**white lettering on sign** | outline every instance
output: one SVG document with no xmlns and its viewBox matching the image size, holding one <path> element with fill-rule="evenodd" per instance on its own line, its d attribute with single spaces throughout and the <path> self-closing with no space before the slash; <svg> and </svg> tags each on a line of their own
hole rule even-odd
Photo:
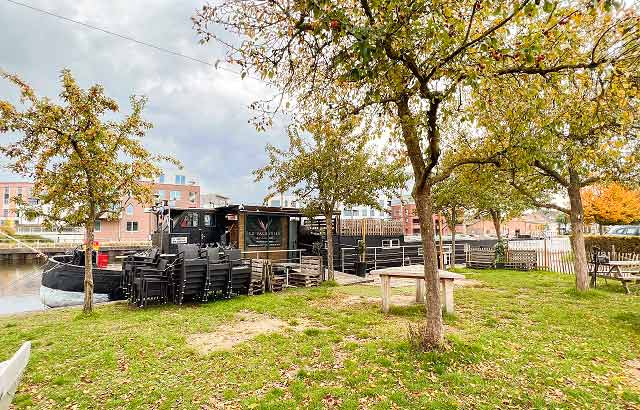
<svg viewBox="0 0 640 410">
<path fill-rule="evenodd" d="M 188 240 L 187 241 L 187 237 L 172 237 L 171 240 L 171 244 L 187 244 Z"/>
</svg>

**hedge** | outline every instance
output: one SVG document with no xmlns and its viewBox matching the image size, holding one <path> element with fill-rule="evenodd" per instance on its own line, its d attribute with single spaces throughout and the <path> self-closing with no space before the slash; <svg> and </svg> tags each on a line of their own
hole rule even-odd
<svg viewBox="0 0 640 410">
<path fill-rule="evenodd" d="M 597 246 L 603 251 L 607 252 L 612 250 L 612 246 L 615 247 L 615 251 L 618 253 L 640 253 L 640 236 L 618 236 L 596 235 L 587 235 L 585 238 L 585 247 L 588 253 L 590 252 L 593 246 Z"/>
</svg>

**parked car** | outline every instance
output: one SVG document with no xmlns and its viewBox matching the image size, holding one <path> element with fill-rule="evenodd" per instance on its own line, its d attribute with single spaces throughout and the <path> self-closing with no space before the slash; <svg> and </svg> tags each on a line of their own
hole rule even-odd
<svg viewBox="0 0 640 410">
<path fill-rule="evenodd" d="M 611 227 L 607 233 L 608 235 L 627 236 L 640 236 L 640 225 L 625 225 L 621 226 L 617 226 Z"/>
</svg>

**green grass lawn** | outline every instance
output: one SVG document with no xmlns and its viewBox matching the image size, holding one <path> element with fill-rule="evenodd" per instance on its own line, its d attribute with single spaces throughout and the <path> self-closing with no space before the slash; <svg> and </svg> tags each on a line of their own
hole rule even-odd
<svg viewBox="0 0 640 410">
<path fill-rule="evenodd" d="M 618 283 L 579 296 L 572 291 L 573 277 L 542 272 L 486 271 L 468 275 L 479 281 L 474 287 L 456 289 L 456 316 L 446 316 L 448 349 L 434 353 L 414 353 L 406 337 L 408 324 L 420 321 L 424 312 L 420 306 L 395 306 L 387 316 L 380 312 L 379 304 L 365 297 L 379 295 L 379 289 L 368 286 L 333 287 L 299 290 L 184 307 L 165 306 L 140 310 L 121 305 L 100 306 L 92 317 L 83 317 L 77 309 L 0 319 L 0 361 L 8 357 L 26 340 L 33 340 L 33 356 L 15 400 L 15 408 L 108 408 L 147 409 L 288 408 L 457 409 L 557 408 L 612 409 L 640 409 L 640 380 L 634 380 L 626 362 L 640 359 L 640 295 L 625 295 Z M 226 352 L 199 353 L 185 341 L 189 334 L 213 332 L 220 325 L 232 321 L 237 312 L 247 310 L 279 318 L 291 324 L 312 323 L 304 332 L 287 328 L 279 333 L 261 335 Z M 355 296 L 365 296 L 360 304 Z M 407 294 L 406 288 L 395 292 Z"/>
</svg>

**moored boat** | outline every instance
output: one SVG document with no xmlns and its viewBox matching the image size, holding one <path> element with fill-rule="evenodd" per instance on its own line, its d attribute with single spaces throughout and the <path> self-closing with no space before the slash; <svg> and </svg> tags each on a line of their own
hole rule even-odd
<svg viewBox="0 0 640 410">
<path fill-rule="evenodd" d="M 77 251 L 72 255 L 59 255 L 51 257 L 43 267 L 40 294 L 43 304 L 50 307 L 58 307 L 78 305 L 84 304 L 84 283 L 85 267 L 80 264 L 84 259 L 83 252 Z M 94 266 L 93 271 L 94 293 L 94 302 L 98 303 L 124 299 L 121 287 L 121 270 L 98 268 Z"/>
</svg>

